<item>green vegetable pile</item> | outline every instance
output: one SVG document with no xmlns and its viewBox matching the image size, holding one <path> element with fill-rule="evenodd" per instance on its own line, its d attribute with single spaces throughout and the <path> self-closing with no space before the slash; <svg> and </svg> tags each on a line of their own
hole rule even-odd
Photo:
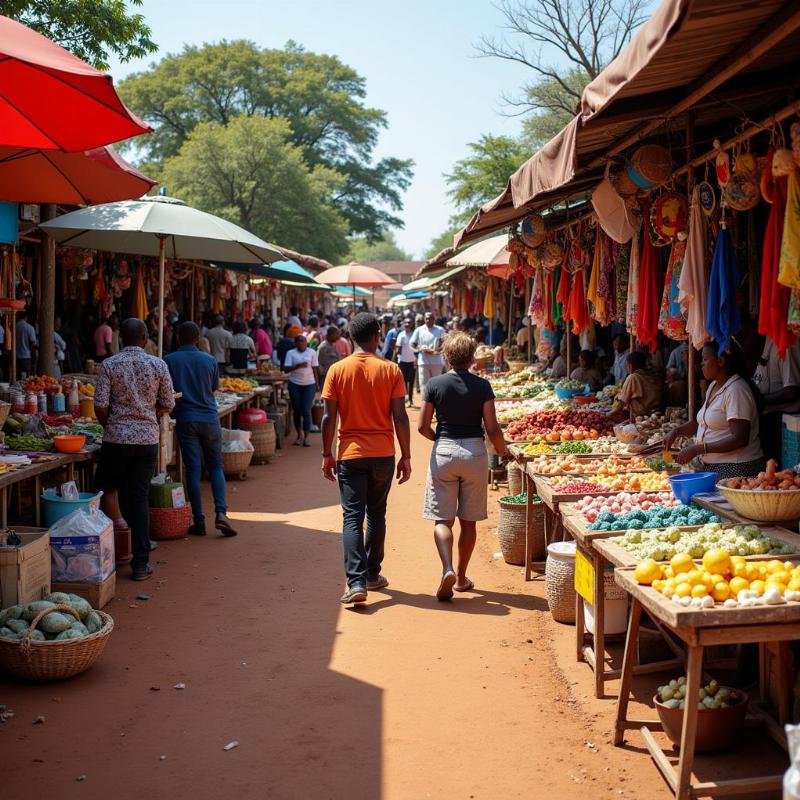
<svg viewBox="0 0 800 800">
<path fill-rule="evenodd" d="M 678 466 L 674 463 L 666 461 L 658 458 L 646 459 L 646 466 L 653 471 L 660 472 L 662 471 L 675 470 Z"/>
<path fill-rule="evenodd" d="M 643 529 L 664 528 L 673 526 L 702 525 L 709 523 L 719 523 L 721 519 L 711 512 L 694 505 L 682 505 L 671 507 L 656 505 L 646 510 L 638 509 L 622 514 L 605 511 L 598 514 L 596 520 L 587 527 L 592 530 L 606 530 L 627 531 L 635 529 Z"/>
<path fill-rule="evenodd" d="M 500 500 L 510 504 L 527 504 L 528 500 L 527 492 L 523 492 L 517 495 L 501 497 Z M 540 502 L 538 495 L 534 495 L 531 502 Z"/>
<path fill-rule="evenodd" d="M 571 440 L 569 441 L 564 441 L 555 446 L 555 450 L 560 454 L 570 454 L 574 455 L 581 454 L 587 454 L 592 452 L 592 445 L 582 440 Z"/>
<path fill-rule="evenodd" d="M 11 450 L 30 451 L 50 451 L 54 449 L 54 444 L 52 439 L 48 439 L 40 438 L 29 434 L 23 435 L 19 434 L 7 436 L 5 440 L 6 447 Z"/>
<path fill-rule="evenodd" d="M 66 605 L 78 614 L 79 619 L 64 611 L 53 611 L 45 615 L 38 624 L 31 637 L 33 641 L 58 641 L 83 638 L 99 631 L 103 626 L 103 620 L 87 601 L 77 595 L 58 592 L 49 595 L 47 599 L 10 607 L 0 612 L 0 638 L 15 640 L 22 640 L 27 633 L 32 622 L 39 613 L 57 605 Z"/>
</svg>

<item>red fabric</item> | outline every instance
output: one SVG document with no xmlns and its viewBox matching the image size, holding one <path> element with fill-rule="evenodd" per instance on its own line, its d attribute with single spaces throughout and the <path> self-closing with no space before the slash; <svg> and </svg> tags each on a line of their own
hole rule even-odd
<svg viewBox="0 0 800 800">
<path fill-rule="evenodd" d="M 562 306 L 562 316 L 565 323 L 571 319 L 570 312 L 570 298 L 571 278 L 566 266 L 566 254 L 562 266 L 561 275 L 557 292 L 556 299 Z"/>
<path fill-rule="evenodd" d="M 637 326 L 637 335 L 640 342 L 652 352 L 656 349 L 661 296 L 662 292 L 660 269 L 658 253 L 652 243 L 645 224 L 640 265 L 639 286 L 639 300 Z M 648 219 L 646 210 L 643 218 Z"/>
<path fill-rule="evenodd" d="M 149 127 L 126 108 L 114 89 L 111 77 L 98 71 L 45 37 L 9 18 L 0 16 L 0 145 L 46 149 L 59 149 L 69 152 L 83 151 L 151 131 Z"/>
<path fill-rule="evenodd" d="M 785 358 L 786 350 L 795 342 L 795 337 L 790 331 L 787 325 L 788 308 L 792 289 L 777 282 L 787 196 L 787 177 L 783 176 L 774 180 L 771 209 L 764 237 L 762 264 L 761 289 L 758 328 L 760 334 L 769 336 L 774 340 L 781 359 Z"/>
<path fill-rule="evenodd" d="M 573 324 L 572 332 L 577 335 L 588 329 L 591 323 L 585 291 L 584 282 L 584 270 L 580 269 L 573 275 L 570 296 L 570 318 Z"/>
</svg>

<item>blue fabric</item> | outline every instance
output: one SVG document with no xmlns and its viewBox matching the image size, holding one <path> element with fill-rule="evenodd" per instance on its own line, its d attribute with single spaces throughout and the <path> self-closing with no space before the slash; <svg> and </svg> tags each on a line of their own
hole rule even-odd
<svg viewBox="0 0 800 800">
<path fill-rule="evenodd" d="M 396 328 L 394 328 L 387 334 L 382 353 L 383 357 L 390 360 L 392 359 L 395 340 L 400 331 Z"/>
<path fill-rule="evenodd" d="M 219 423 L 219 419 L 214 392 L 219 386 L 219 367 L 214 357 L 201 351 L 196 346 L 187 345 L 166 356 L 165 360 L 171 376 L 175 392 L 181 392 L 182 396 L 176 403 L 174 414 L 176 420 L 182 422 L 200 422 Z"/>
<path fill-rule="evenodd" d="M 720 352 L 725 352 L 729 349 L 730 338 L 739 333 L 742 327 L 736 296 L 739 282 L 739 271 L 733 243 L 730 233 L 726 228 L 722 228 L 717 238 L 710 275 L 706 321 L 706 327 L 718 344 Z"/>
<path fill-rule="evenodd" d="M 224 514 L 227 509 L 225 495 L 226 486 L 221 457 L 222 449 L 221 428 L 218 418 L 214 423 L 206 422 L 189 422 L 179 421 L 176 426 L 176 432 L 184 464 L 187 491 L 192 510 L 194 521 L 199 523 L 204 520 L 201 489 L 201 466 L 204 459 L 210 479 L 216 514 Z"/>
</svg>

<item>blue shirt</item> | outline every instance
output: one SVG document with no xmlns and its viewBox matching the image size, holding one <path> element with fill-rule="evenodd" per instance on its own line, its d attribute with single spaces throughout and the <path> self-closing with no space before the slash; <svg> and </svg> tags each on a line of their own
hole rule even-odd
<svg viewBox="0 0 800 800">
<path fill-rule="evenodd" d="M 392 328 L 387 334 L 382 353 L 383 357 L 392 361 L 395 340 L 402 329 Z"/>
<path fill-rule="evenodd" d="M 214 357 L 201 351 L 193 345 L 183 345 L 164 359 L 168 367 L 175 391 L 182 393 L 182 397 L 177 400 L 174 413 L 175 419 L 182 422 L 219 422 L 216 401 L 213 393 L 219 386 L 219 367 Z"/>
</svg>

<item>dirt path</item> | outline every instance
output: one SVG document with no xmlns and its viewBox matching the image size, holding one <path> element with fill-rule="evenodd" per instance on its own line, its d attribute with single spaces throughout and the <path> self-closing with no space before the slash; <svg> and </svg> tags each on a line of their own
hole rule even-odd
<svg viewBox="0 0 800 800">
<path fill-rule="evenodd" d="M 661 799 L 670 796 L 646 756 L 609 746 L 613 701 L 588 701 L 588 671 L 566 658 L 573 629 L 556 625 L 547 612 L 541 583 L 524 585 L 518 570 L 492 557 L 498 547 L 490 524 L 482 525 L 471 574 L 479 590 L 442 605 L 432 597 L 439 571 L 429 525 L 419 519 L 428 444 L 414 437 L 414 478 L 391 492 L 385 572 L 392 584 L 360 610 L 343 610 L 337 602 L 342 580 L 338 492 L 319 477 L 318 449 L 288 448 L 274 464 L 252 468 L 248 482 L 230 484 L 230 505 L 241 535 L 232 541 L 214 537 L 163 543 L 156 553 L 156 578 L 141 586 L 120 575 L 117 597 L 108 608 L 117 626 L 102 662 L 81 677 L 55 685 L 27 686 L 0 678 L 0 700 L 15 711 L 15 717 L 0 726 L 4 799 L 31 798 L 32 787 L 65 800 L 73 798 L 331 798 L 335 800 L 417 800 L 429 797 L 473 798 L 566 797 Z M 225 753 L 222 746 L 235 739 L 240 747 Z M 152 595 L 149 601 L 135 600 L 140 591 Z"/>
</svg>

